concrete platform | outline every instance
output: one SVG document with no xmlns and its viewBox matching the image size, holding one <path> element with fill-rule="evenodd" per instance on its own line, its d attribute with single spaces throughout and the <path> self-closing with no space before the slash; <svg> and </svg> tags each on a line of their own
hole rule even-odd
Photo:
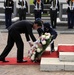
<svg viewBox="0 0 74 75">
<path fill-rule="evenodd" d="M 74 52 L 59 52 L 59 60 L 62 61 L 74 62 Z"/>
<path fill-rule="evenodd" d="M 59 58 L 42 58 L 41 60 L 40 67 L 40 71 L 74 71 L 74 62 L 64 62 L 59 60 Z"/>
<path fill-rule="evenodd" d="M 64 62 L 60 62 L 59 59 L 60 58 L 42 58 L 41 61 L 40 66 L 40 70 L 43 71 L 63 71 L 64 69 Z"/>
<path fill-rule="evenodd" d="M 74 71 L 74 62 L 65 62 L 65 69 L 63 70 L 68 71 Z"/>
</svg>

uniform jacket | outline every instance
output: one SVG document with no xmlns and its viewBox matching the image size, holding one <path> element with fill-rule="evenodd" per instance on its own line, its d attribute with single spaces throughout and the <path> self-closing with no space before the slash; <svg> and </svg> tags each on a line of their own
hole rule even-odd
<svg viewBox="0 0 74 75">
<path fill-rule="evenodd" d="M 59 0 L 57 0 L 57 9 L 59 12 Z M 49 3 L 52 4 L 52 1 L 54 0 L 50 0 Z M 51 6 L 52 6 L 52 5 L 51 4 Z"/>
<path fill-rule="evenodd" d="M 13 13 L 14 8 L 14 4 L 13 0 L 6 0 L 6 2 L 4 1 L 5 13 Z"/>
<path fill-rule="evenodd" d="M 42 1 L 41 2 L 41 10 L 42 12 L 44 7 Z M 34 5 L 36 5 L 36 0 L 33 1 Z"/>
<path fill-rule="evenodd" d="M 74 13 L 74 9 L 71 10 L 69 6 L 67 9 L 67 13 Z M 67 3 L 70 7 L 70 1 L 72 0 L 67 0 Z"/>
<path fill-rule="evenodd" d="M 28 4 L 26 0 L 25 3 L 26 9 L 25 7 L 27 13 L 28 11 Z M 23 6 L 22 5 L 22 2 L 19 0 L 18 6 L 19 5 Z M 23 1 L 23 5 L 24 7 L 24 3 Z"/>
</svg>

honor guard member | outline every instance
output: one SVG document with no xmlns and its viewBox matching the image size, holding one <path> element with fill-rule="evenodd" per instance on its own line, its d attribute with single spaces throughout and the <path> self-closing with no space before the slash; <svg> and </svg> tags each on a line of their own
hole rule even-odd
<svg viewBox="0 0 74 75">
<path fill-rule="evenodd" d="M 14 7 L 14 3 L 13 0 L 5 0 L 4 2 L 5 14 L 5 23 L 7 29 L 12 23 L 11 19 Z"/>
<path fill-rule="evenodd" d="M 59 0 L 51 0 L 50 3 L 51 4 L 50 11 L 51 23 L 52 27 L 55 28 L 56 28 L 57 16 L 57 12 L 59 9 Z"/>
<path fill-rule="evenodd" d="M 19 12 L 18 10 L 19 15 L 19 19 L 22 20 L 26 20 L 26 14 L 28 11 L 28 4 L 26 0 L 19 0 L 19 4 L 18 2 L 19 8 Z"/>
<path fill-rule="evenodd" d="M 67 0 L 68 7 L 67 11 L 68 19 L 68 29 L 72 29 L 74 24 L 74 1 L 72 0 Z"/>
<path fill-rule="evenodd" d="M 34 0 L 34 3 L 33 1 L 35 8 L 34 7 L 34 11 L 35 21 L 36 19 L 37 18 L 41 18 L 41 14 L 43 11 L 43 4 L 41 0 Z"/>
</svg>

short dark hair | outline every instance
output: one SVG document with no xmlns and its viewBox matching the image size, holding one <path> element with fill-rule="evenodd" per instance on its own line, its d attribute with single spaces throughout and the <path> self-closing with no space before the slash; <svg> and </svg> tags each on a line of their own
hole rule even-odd
<svg viewBox="0 0 74 75">
<path fill-rule="evenodd" d="M 38 20 L 37 19 L 34 23 L 34 24 L 38 24 L 38 26 L 42 26 L 42 22 Z"/>
</svg>

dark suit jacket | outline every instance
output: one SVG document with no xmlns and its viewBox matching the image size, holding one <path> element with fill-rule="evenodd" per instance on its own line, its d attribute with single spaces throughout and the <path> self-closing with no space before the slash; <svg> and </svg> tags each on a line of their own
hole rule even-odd
<svg viewBox="0 0 74 75">
<path fill-rule="evenodd" d="M 52 36 L 53 34 L 53 38 L 54 40 L 57 36 L 57 32 L 52 28 L 48 22 L 47 22 L 43 24 L 44 30 L 43 30 L 40 28 L 37 30 L 40 37 L 43 33 L 45 33 L 46 32 L 51 34 Z"/>
<path fill-rule="evenodd" d="M 25 21 L 25 20 L 19 21 L 11 25 L 8 29 L 9 32 L 12 32 L 14 30 L 18 31 L 20 35 L 21 33 L 25 33 L 26 39 L 27 41 L 30 41 L 30 37 L 31 37 L 32 40 L 33 42 L 37 40 L 35 38 L 32 32 L 32 23 L 28 21 Z M 29 37 L 29 36 L 31 36 Z M 15 33 L 14 34 L 15 34 Z"/>
</svg>

